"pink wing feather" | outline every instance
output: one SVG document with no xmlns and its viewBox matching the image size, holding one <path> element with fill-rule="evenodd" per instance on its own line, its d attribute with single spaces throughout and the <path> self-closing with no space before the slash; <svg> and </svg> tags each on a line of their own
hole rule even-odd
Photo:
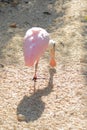
<svg viewBox="0 0 87 130">
<path fill-rule="evenodd" d="M 24 53 L 25 65 L 29 66 L 33 66 L 35 61 L 39 60 L 39 59 L 43 53 L 44 53 L 48 46 L 49 42 L 49 34 L 43 29 L 38 27 L 34 27 L 30 29 L 26 32 L 26 34 L 24 38 Z"/>
</svg>

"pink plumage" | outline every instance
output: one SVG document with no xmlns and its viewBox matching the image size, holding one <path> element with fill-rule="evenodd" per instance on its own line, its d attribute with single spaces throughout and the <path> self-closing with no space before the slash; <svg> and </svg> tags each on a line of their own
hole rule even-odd
<svg viewBox="0 0 87 130">
<path fill-rule="evenodd" d="M 29 66 L 33 66 L 36 60 L 37 62 L 41 56 L 45 51 L 48 47 L 49 41 L 49 35 L 46 30 L 43 29 L 39 27 L 33 27 L 27 31 L 24 38 L 24 53 L 25 65 Z"/>
</svg>

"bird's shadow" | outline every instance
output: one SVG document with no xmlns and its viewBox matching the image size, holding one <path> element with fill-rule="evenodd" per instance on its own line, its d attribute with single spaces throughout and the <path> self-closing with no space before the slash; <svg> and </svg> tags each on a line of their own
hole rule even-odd
<svg viewBox="0 0 87 130">
<path fill-rule="evenodd" d="M 40 117 L 41 117 L 41 115 L 43 112 L 45 108 L 45 104 L 41 99 L 42 96 L 46 96 L 51 93 L 53 86 L 53 77 L 56 72 L 56 71 L 55 69 L 51 69 L 49 70 L 50 76 L 49 81 L 47 87 L 43 89 L 39 90 L 41 89 L 38 90 L 30 96 L 28 97 L 29 96 L 24 96 L 22 100 L 20 102 L 17 108 L 17 117 L 20 113 L 21 114 L 25 117 L 25 122 L 35 121 L 36 120 Z"/>
</svg>

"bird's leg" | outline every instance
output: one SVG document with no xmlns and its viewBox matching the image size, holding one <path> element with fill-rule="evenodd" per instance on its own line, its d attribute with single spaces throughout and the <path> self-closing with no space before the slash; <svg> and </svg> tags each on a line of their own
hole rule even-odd
<svg viewBox="0 0 87 130">
<path fill-rule="evenodd" d="M 37 72 L 38 64 L 38 60 L 35 64 L 35 71 L 33 79 L 35 82 L 37 79 Z"/>
<path fill-rule="evenodd" d="M 55 55 L 55 43 L 51 45 L 50 50 L 50 64 L 53 68 L 54 67 L 56 66 Z"/>
</svg>

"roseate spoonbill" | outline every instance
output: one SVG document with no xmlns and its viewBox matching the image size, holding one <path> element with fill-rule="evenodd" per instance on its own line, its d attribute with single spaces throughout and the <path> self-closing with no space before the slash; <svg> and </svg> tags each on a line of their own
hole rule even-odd
<svg viewBox="0 0 87 130">
<path fill-rule="evenodd" d="M 55 41 L 51 40 L 50 39 L 49 33 L 44 29 L 39 27 L 33 27 L 29 29 L 26 33 L 24 39 L 24 55 L 25 65 L 31 67 L 29 66 L 33 66 L 35 63 L 35 71 L 33 79 L 35 82 L 37 78 L 37 73 L 36 75 L 37 71 L 38 63 L 40 58 L 47 48 L 49 48 L 50 54 L 50 64 L 52 67 L 56 66 L 55 55 Z"/>
</svg>

